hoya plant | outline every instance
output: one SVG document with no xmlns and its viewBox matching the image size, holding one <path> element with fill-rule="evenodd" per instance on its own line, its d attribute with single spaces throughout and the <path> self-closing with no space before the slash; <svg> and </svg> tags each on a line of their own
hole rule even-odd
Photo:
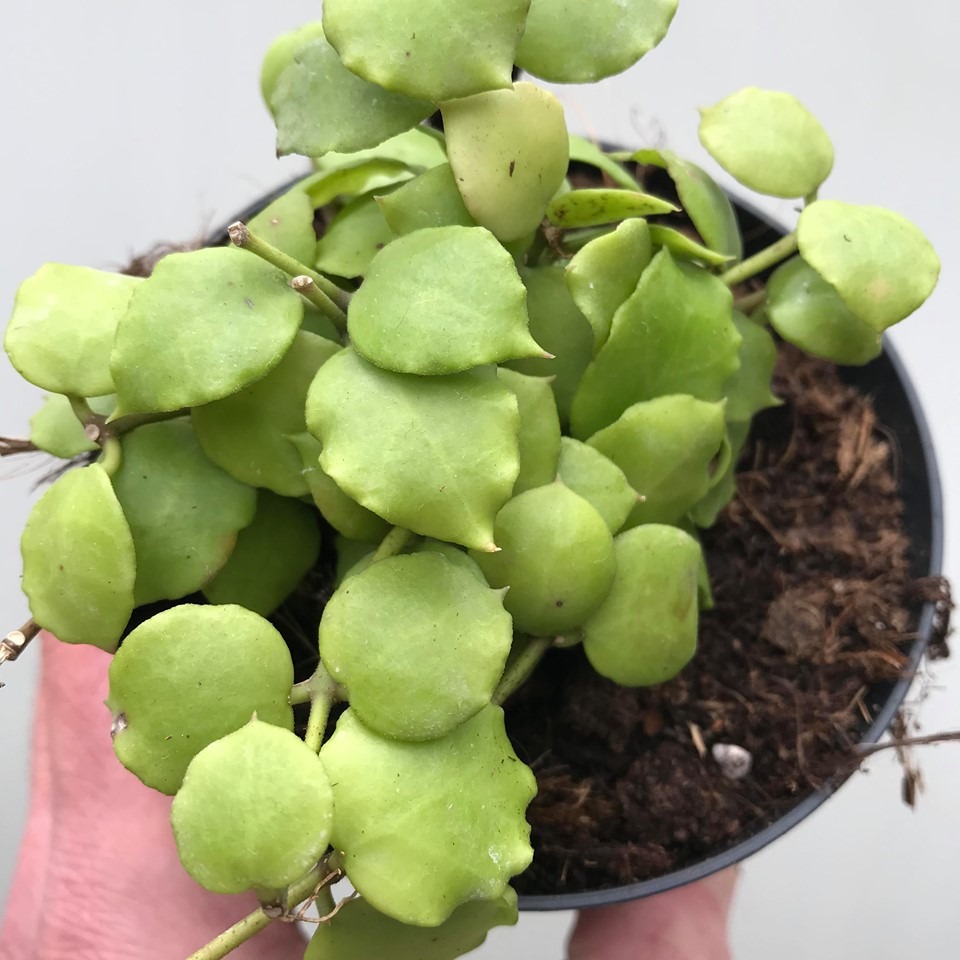
<svg viewBox="0 0 960 960">
<path fill-rule="evenodd" d="M 834 160 L 827 133 L 793 96 L 747 88 L 702 111 L 699 137 L 712 158 L 746 188 L 803 203 L 796 230 L 746 260 L 732 202 L 703 169 L 665 149 L 612 154 L 568 133 L 559 100 L 517 71 L 552 82 L 592 82 L 627 69 L 664 38 L 677 0 L 325 0 L 322 21 L 277 40 L 262 66 L 262 93 L 277 124 L 279 153 L 310 157 L 314 169 L 246 222 L 231 225 L 228 244 L 166 255 L 147 278 L 50 263 L 22 283 L 5 337 L 6 352 L 22 377 L 50 393 L 18 449 L 40 449 L 69 462 L 35 505 L 22 537 L 23 585 L 34 619 L 3 642 L 11 658 L 39 631 L 113 652 L 107 704 L 117 759 L 149 787 L 173 796 L 172 826 L 185 870 L 212 892 L 255 891 L 263 906 L 193 957 L 219 958 L 275 919 L 289 919 L 304 900 L 321 906 L 306 960 L 452 959 L 480 944 L 490 927 L 516 921 L 517 899 L 509 884 L 532 860 L 526 812 L 536 779 L 511 748 L 501 707 L 550 648 L 581 645 L 592 669 L 624 686 L 656 685 L 676 675 L 696 653 L 699 608 L 711 601 L 699 536 L 734 495 L 733 470 L 755 413 L 778 403 L 770 390 L 778 337 L 836 363 L 863 364 L 879 354 L 883 331 L 912 313 L 934 289 L 939 260 L 919 230 L 894 212 L 817 198 Z M 287 599 L 317 572 L 309 637 L 290 617 Z M 641 177 L 663 171 L 674 188 L 651 195 Z M 345 877 L 355 892 L 334 907 L 331 885 Z"/>
</svg>

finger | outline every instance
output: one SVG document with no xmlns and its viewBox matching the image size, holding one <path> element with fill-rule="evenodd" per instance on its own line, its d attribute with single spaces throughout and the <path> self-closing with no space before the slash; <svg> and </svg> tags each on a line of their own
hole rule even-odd
<svg viewBox="0 0 960 960">
<path fill-rule="evenodd" d="M 727 921 L 736 881 L 736 869 L 729 869 L 700 882 L 653 897 L 625 904 L 588 910 L 581 913 L 568 945 L 568 960 L 729 960 Z"/>
</svg>

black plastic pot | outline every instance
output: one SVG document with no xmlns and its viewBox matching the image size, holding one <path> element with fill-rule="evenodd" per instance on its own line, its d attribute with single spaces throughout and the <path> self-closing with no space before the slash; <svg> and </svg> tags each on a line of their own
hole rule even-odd
<svg viewBox="0 0 960 960">
<path fill-rule="evenodd" d="M 904 502 L 904 526 L 911 543 L 911 573 L 916 577 L 937 576 L 941 573 L 944 538 L 942 492 L 931 436 L 917 395 L 896 350 L 886 341 L 883 355 L 862 368 L 841 368 L 843 380 L 872 396 L 880 423 L 896 441 L 899 470 L 899 490 Z M 700 880 L 750 857 L 791 830 L 823 804 L 843 783 L 839 780 L 799 801 L 791 811 L 734 845 L 690 866 L 635 884 L 580 893 L 520 896 L 521 911 L 560 911 L 610 905 L 651 896 Z M 862 744 L 876 743 L 888 728 L 909 690 L 916 669 L 933 635 L 936 611 L 933 603 L 925 603 L 916 610 L 916 636 L 903 677 L 898 682 L 877 684 L 869 689 L 864 703 L 874 719 L 862 735 Z M 735 204 L 747 255 L 757 252 L 784 235 L 784 230 L 769 218 L 735 198 Z M 237 219 L 248 220 L 289 188 L 287 183 L 238 214 Z M 209 237 L 210 246 L 228 242 L 225 228 Z"/>
</svg>

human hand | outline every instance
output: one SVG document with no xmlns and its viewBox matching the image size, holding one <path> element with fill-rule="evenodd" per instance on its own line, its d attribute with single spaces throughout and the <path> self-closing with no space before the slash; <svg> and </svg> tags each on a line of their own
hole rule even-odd
<svg viewBox="0 0 960 960">
<path fill-rule="evenodd" d="M 581 913 L 569 943 L 568 960 L 730 960 L 727 923 L 737 877 L 736 867 L 691 885 L 640 901 L 585 911 Z"/>
<path fill-rule="evenodd" d="M 183 960 L 257 906 L 254 898 L 212 895 L 195 884 L 180 865 L 169 821 L 171 799 L 144 786 L 118 763 L 110 742 L 110 716 L 106 708 L 108 655 L 95 648 L 71 646 L 42 635 L 42 670 L 33 729 L 33 768 L 30 813 L 0 937 L 0 960 Z M 301 956 L 305 945 L 293 925 L 275 923 L 230 956 L 239 960 L 290 960 Z"/>
</svg>

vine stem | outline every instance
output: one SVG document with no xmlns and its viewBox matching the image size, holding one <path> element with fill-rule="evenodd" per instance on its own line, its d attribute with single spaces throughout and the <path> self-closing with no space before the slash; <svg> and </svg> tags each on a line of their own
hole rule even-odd
<svg viewBox="0 0 960 960">
<path fill-rule="evenodd" d="M 544 638 L 531 638 L 521 652 L 507 669 L 503 675 L 492 697 L 492 702 L 497 705 L 502 705 L 510 695 L 527 680 L 548 649 L 555 645 L 555 638 L 551 637 Z"/>
<path fill-rule="evenodd" d="M 38 634 L 41 628 L 32 618 L 17 630 L 11 631 L 0 642 L 0 664 L 10 661 L 15 661 L 29 644 Z"/>
<path fill-rule="evenodd" d="M 286 273 L 292 279 L 307 277 L 316 287 L 315 293 L 321 295 L 311 300 L 335 325 L 342 332 L 346 330 L 346 309 L 349 302 L 349 295 L 336 286 L 332 281 L 286 254 L 263 239 L 252 233 L 246 225 L 239 221 L 228 227 L 228 234 L 232 243 L 236 246 L 249 251 Z"/>
<path fill-rule="evenodd" d="M 103 442 L 102 449 L 102 456 L 99 462 L 109 477 L 113 477 L 117 472 L 122 464 L 122 448 L 119 440 L 114 437 L 109 437 Z"/>
<path fill-rule="evenodd" d="M 0 457 L 4 457 L 18 454 L 35 452 L 39 449 L 30 440 L 2 437 L 0 437 Z"/>
<path fill-rule="evenodd" d="M 415 536 L 413 532 L 405 528 L 395 526 L 385 537 L 374 554 L 371 563 L 397 555 L 408 545 Z"/>
<path fill-rule="evenodd" d="M 743 313 L 748 315 L 760 307 L 766 302 L 767 294 L 766 288 L 762 288 L 746 294 L 738 298 L 734 302 L 734 308 Z"/>
<path fill-rule="evenodd" d="M 773 266 L 795 253 L 799 249 L 797 232 L 793 231 L 757 254 L 743 261 L 721 275 L 720 279 L 730 287 L 735 286 Z"/>
</svg>

